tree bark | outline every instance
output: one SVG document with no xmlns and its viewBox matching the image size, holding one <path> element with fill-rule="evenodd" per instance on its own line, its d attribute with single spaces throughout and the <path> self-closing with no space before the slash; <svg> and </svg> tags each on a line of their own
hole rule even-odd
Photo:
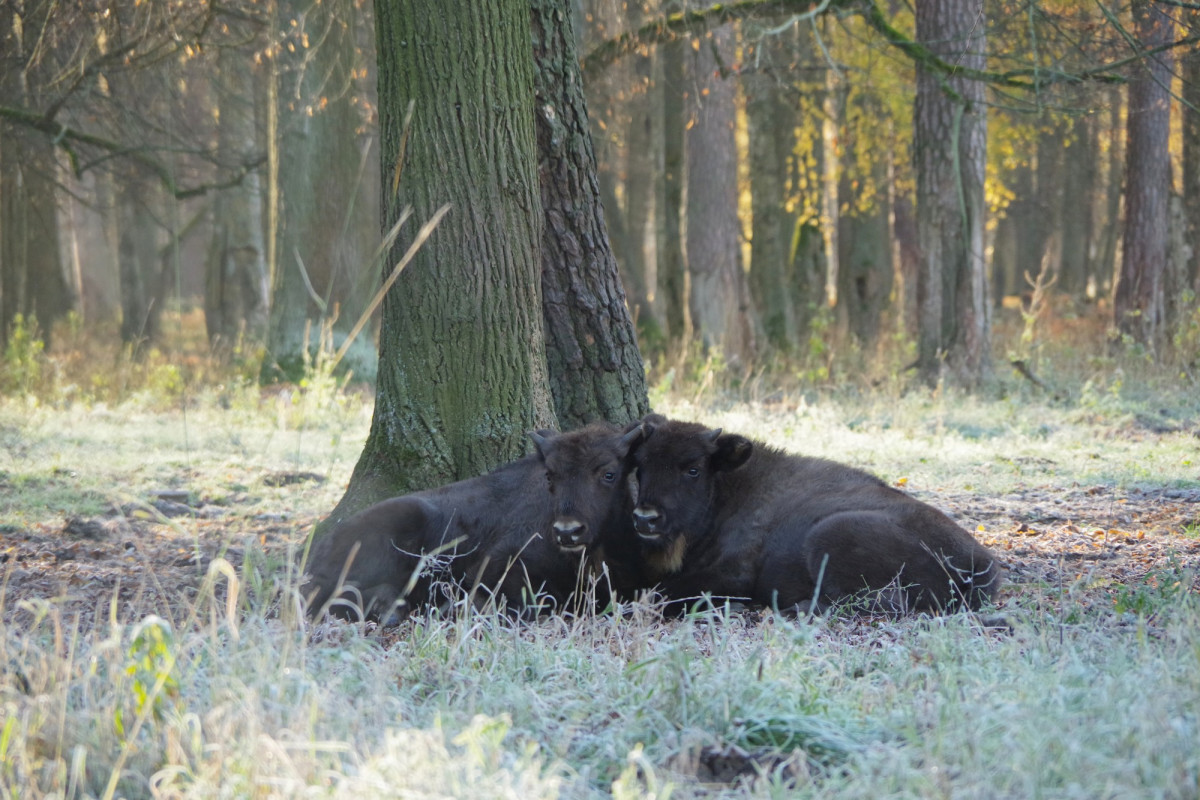
<svg viewBox="0 0 1200 800">
<path fill-rule="evenodd" d="M 347 490 L 331 521 L 385 497 L 475 476 L 524 453 L 526 430 L 555 425 L 545 360 L 540 293 L 542 228 L 537 173 L 529 5 L 519 0 L 415 0 L 376 3 L 381 135 L 384 175 L 384 228 L 391 228 L 406 205 L 422 223 L 448 202 L 451 208 L 384 300 L 376 405 L 371 430 Z M 402 144 L 402 122 L 410 100 L 415 106 L 398 183 L 393 183 Z M 411 224 L 396 242 L 387 265 L 395 264 L 414 239 Z"/>
<path fill-rule="evenodd" d="M 1169 151 L 1171 58 L 1169 50 L 1146 56 L 1143 65 L 1135 71 L 1129 84 L 1128 97 L 1125 198 L 1125 221 L 1122 243 L 1122 263 L 1114 300 L 1115 323 L 1121 334 L 1146 347 L 1153 356 L 1161 351 L 1166 332 L 1163 279 L 1167 248 L 1168 193 L 1170 188 L 1170 155 Z M 1136 0 L 1133 4 L 1134 34 L 1142 49 L 1151 49 L 1170 42 L 1175 24 L 1165 8 L 1147 0 Z"/>
<path fill-rule="evenodd" d="M 918 369 L 921 379 L 931 385 L 939 381 L 943 357 L 954 376 L 968 386 L 977 385 L 990 374 L 990 311 L 984 256 L 984 171 L 986 160 L 986 117 L 982 84 L 959 77 L 943 78 L 918 63 L 913 142 L 917 184 L 917 226 L 921 260 L 918 276 Z M 985 64 L 985 20 L 982 0 L 918 0 L 916 7 L 916 40 L 937 55 L 971 69 L 982 69 Z"/>
<path fill-rule="evenodd" d="M 690 286 L 689 305 L 695 330 L 704 348 L 717 348 L 730 363 L 745 363 L 754 352 L 753 316 L 742 266 L 740 224 L 738 218 L 737 152 L 734 127 L 736 114 L 734 81 L 723 72 L 732 61 L 734 37 L 732 29 L 726 26 L 710 32 L 710 37 L 702 40 L 690 64 L 695 92 L 692 101 L 693 124 L 687 132 L 687 215 L 686 256 Z"/>
<path fill-rule="evenodd" d="M 541 270 L 546 355 L 555 412 L 564 431 L 599 419 L 624 424 L 648 412 L 644 371 L 612 248 L 608 240 L 575 45 L 568 17 L 567 0 L 532 0 L 532 21 L 535 67 L 537 138 L 542 211 L 545 219 Z"/>
</svg>

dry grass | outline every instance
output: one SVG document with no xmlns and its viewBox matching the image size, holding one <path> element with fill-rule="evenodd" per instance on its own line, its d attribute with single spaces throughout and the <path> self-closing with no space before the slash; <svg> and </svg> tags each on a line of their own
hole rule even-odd
<svg viewBox="0 0 1200 800">
<path fill-rule="evenodd" d="M 368 430 L 370 399 L 330 386 L 260 392 L 249 383 L 203 387 L 185 369 L 182 392 L 169 402 L 133 381 L 123 396 L 34 395 L 0 401 L 0 796 L 5 797 L 734 797 L 1198 797 L 1200 787 L 1200 608 L 1196 576 L 1200 561 L 1200 402 L 1171 375 L 1156 377 L 1134 358 L 1073 380 L 1068 369 L 1050 370 L 1058 397 L 1015 377 L 981 397 L 899 388 L 757 392 L 746 383 L 697 397 L 686 385 L 659 396 L 659 411 L 706 421 L 793 449 L 864 466 L 950 512 L 1001 552 L 1010 569 L 995 627 L 974 616 L 905 618 L 834 616 L 810 621 L 725 610 L 665 621 L 652 604 L 630 604 L 614 615 L 519 624 L 501 616 L 465 612 L 418 617 L 395 629 L 298 619 L 293 564 L 309 528 L 339 497 Z M 187 514 L 155 497 L 162 489 L 183 492 Z"/>
</svg>

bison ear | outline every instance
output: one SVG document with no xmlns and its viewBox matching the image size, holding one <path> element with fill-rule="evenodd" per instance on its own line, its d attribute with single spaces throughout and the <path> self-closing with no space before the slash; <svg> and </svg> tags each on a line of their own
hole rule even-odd
<svg viewBox="0 0 1200 800">
<path fill-rule="evenodd" d="M 643 432 L 643 438 L 647 439 L 655 432 L 658 427 L 664 425 L 668 422 L 667 418 L 660 414 L 655 413 L 651 413 L 643 417 L 639 424 Z"/>
<path fill-rule="evenodd" d="M 527 431 L 527 434 L 534 444 L 540 456 L 545 459 L 549 447 L 558 434 L 553 431 L 544 429 L 535 431 Z"/>
<path fill-rule="evenodd" d="M 717 435 L 715 442 L 717 450 L 712 457 L 712 465 L 715 470 L 722 471 L 731 471 L 743 466 L 753 453 L 753 442 L 745 437 L 735 434 Z"/>
</svg>

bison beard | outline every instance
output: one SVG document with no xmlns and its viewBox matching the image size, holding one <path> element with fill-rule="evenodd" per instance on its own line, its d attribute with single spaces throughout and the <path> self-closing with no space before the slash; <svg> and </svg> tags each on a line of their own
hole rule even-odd
<svg viewBox="0 0 1200 800">
<path fill-rule="evenodd" d="M 486 475 L 384 501 L 338 523 L 313 547 L 306 566 L 309 576 L 300 589 L 311 615 L 327 610 L 340 616 L 379 618 L 388 623 L 415 607 L 461 598 L 464 590 L 471 592 L 477 604 L 496 599 L 510 609 L 536 610 L 565 606 L 576 600 L 598 598 L 577 591 L 590 581 L 588 572 L 605 568 L 580 547 L 562 551 L 553 540 L 555 503 L 571 505 L 574 487 L 562 487 L 551 497 L 541 450 L 591 452 L 620 431 L 607 425 L 595 425 L 563 435 L 542 431 L 534 436 L 540 454 L 527 456 Z M 601 606 L 608 576 L 595 584 Z"/>
<path fill-rule="evenodd" d="M 948 610 L 964 606 L 975 609 L 994 596 L 1000 582 L 999 566 L 990 551 L 940 511 L 887 485 L 869 473 L 827 460 L 791 455 L 743 437 L 653 415 L 643 420 L 645 438 L 632 454 L 638 478 L 638 501 L 632 517 L 644 564 L 669 599 L 679 601 L 705 594 L 786 609 L 809 610 L 864 595 L 870 602 L 889 611 Z"/>
</svg>

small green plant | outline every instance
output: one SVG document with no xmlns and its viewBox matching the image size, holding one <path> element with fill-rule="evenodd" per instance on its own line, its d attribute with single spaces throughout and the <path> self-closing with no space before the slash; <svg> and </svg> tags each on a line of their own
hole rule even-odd
<svg viewBox="0 0 1200 800">
<path fill-rule="evenodd" d="M 8 333 L 8 338 L 4 353 L 4 363 L 0 367 L 0 391 L 27 394 L 33 391 L 41 379 L 44 360 L 44 343 L 40 337 L 36 317 L 32 315 L 27 318 L 21 314 L 16 314 Z"/>
<path fill-rule="evenodd" d="M 147 617 L 133 629 L 127 653 L 126 675 L 131 678 L 135 713 L 138 718 L 151 714 L 157 721 L 162 719 L 164 707 L 167 701 L 177 699 L 180 686 L 172 673 L 176 662 L 174 634 L 169 623 L 155 614 Z M 114 727 L 119 737 L 123 740 L 135 733 L 135 729 L 126 729 L 125 718 L 121 705 L 114 708 Z"/>
<path fill-rule="evenodd" d="M 1118 586 L 1113 593 L 1114 610 L 1119 614 L 1130 613 L 1140 617 L 1151 617 L 1186 600 L 1189 595 L 1197 589 L 1195 574 L 1183 568 L 1176 558 L 1172 557 L 1171 562 L 1166 568 L 1149 572 L 1142 580 L 1136 583 Z"/>
</svg>

